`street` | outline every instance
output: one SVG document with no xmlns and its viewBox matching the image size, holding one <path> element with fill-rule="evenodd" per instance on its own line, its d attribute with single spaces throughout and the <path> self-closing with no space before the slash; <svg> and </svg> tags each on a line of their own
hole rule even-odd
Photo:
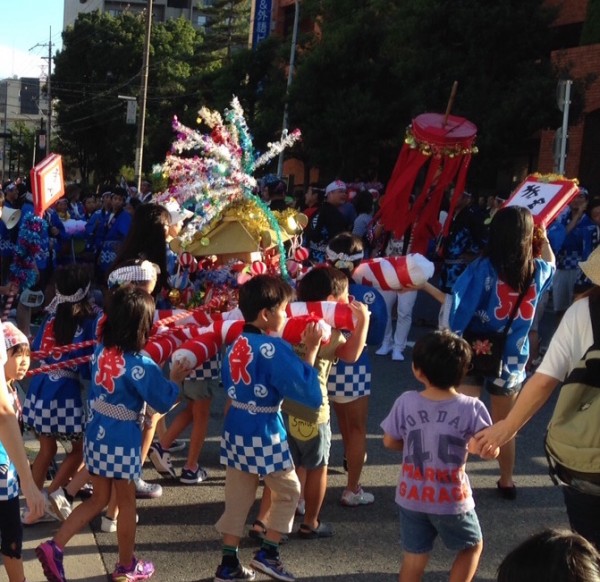
<svg viewBox="0 0 600 582">
<path fill-rule="evenodd" d="M 328 490 L 321 520 L 331 523 L 336 531 L 331 539 L 302 540 L 292 533 L 288 542 L 281 548 L 282 561 L 298 580 L 328 582 L 392 581 L 397 579 L 401 551 L 398 542 L 398 518 L 394 495 L 400 459 L 399 454 L 383 448 L 379 424 L 401 391 L 419 387 L 410 370 L 410 349 L 406 349 L 406 361 L 394 362 L 388 357 L 373 356 L 373 387 L 370 402 L 368 448 L 368 460 L 363 472 L 362 482 L 364 489 L 375 494 L 375 504 L 349 509 L 340 505 L 339 500 L 345 484 L 345 475 L 342 468 L 342 444 L 333 419 L 334 437 L 330 462 Z M 208 470 L 208 480 L 200 485 L 188 486 L 157 474 L 150 463 L 145 465 L 144 479 L 163 484 L 164 492 L 161 499 L 140 501 L 138 505 L 137 555 L 154 562 L 157 571 L 152 580 L 159 582 L 211 581 L 220 559 L 220 539 L 213 526 L 223 509 L 224 470 L 219 464 L 219 434 L 225 395 L 221 392 L 213 403 L 208 437 L 200 462 Z M 529 535 L 545 527 L 568 527 L 561 494 L 549 479 L 542 445 L 545 428 L 554 402 L 553 398 L 518 436 L 516 479 L 519 494 L 516 501 L 503 500 L 496 493 L 497 463 L 471 458 L 467 467 L 483 532 L 485 546 L 476 581 L 493 582 L 498 564 L 510 550 Z M 94 563 L 95 548 L 90 547 L 92 537 L 82 546 L 65 548 L 67 580 L 102 580 L 86 573 L 85 562 Z M 429 582 L 446 580 L 453 555 L 437 542 L 424 579 Z M 116 535 L 99 532 L 99 518 L 92 526 L 98 550 L 107 572 L 112 572 L 116 559 Z M 413 327 L 409 339 L 413 340 L 432 329 L 432 304 L 420 298 L 415 310 Z M 29 548 L 25 553 L 29 582 L 36 582 L 44 578 Z M 44 538 L 57 528 L 57 522 L 35 526 L 26 530 L 26 538 Z M 247 538 L 240 547 L 240 559 L 247 565 L 258 545 Z M 178 474 L 185 461 L 185 450 L 172 456 Z M 542 329 L 552 329 L 555 324 L 552 314 L 547 314 Z M 247 522 L 251 525 L 259 503 Z M 267 580 L 267 576 L 257 575 L 256 580 Z M 69 561 L 72 555 L 78 556 L 77 562 Z"/>
</svg>

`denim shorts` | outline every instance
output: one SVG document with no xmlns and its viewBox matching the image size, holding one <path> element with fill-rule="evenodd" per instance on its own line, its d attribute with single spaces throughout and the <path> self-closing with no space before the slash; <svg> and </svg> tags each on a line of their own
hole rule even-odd
<svg viewBox="0 0 600 582">
<path fill-rule="evenodd" d="M 524 383 L 521 382 L 509 387 L 494 385 L 494 378 L 488 378 L 478 375 L 467 375 L 464 379 L 462 383 L 466 385 L 473 386 L 483 387 L 487 393 L 497 396 L 511 396 L 519 393 Z"/>
<path fill-rule="evenodd" d="M 302 433 L 302 427 L 299 429 L 289 424 L 295 421 L 289 417 L 286 420 L 286 426 L 288 434 L 288 443 L 295 467 L 302 467 L 308 470 L 317 468 L 328 465 L 331 445 L 331 430 L 329 422 L 320 423 L 313 426 L 312 431 L 306 434 L 310 438 L 306 438 Z M 303 424 L 304 428 L 311 423 Z"/>
<path fill-rule="evenodd" d="M 417 554 L 424 554 L 432 551 L 435 538 L 439 535 L 445 546 L 451 551 L 457 552 L 477 545 L 483 539 L 476 511 L 472 510 L 465 513 L 448 515 L 430 514 L 408 510 L 400 507 L 400 533 L 403 550 L 408 553 Z"/>
</svg>

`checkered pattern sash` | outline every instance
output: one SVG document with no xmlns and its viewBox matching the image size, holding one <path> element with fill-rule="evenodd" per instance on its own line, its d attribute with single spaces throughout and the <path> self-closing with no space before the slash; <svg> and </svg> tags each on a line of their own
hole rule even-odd
<svg viewBox="0 0 600 582">
<path fill-rule="evenodd" d="M 144 416 L 143 412 L 135 412 L 121 405 L 114 405 L 100 399 L 95 399 L 91 406 L 92 410 L 106 416 L 117 420 L 128 421 L 137 421 L 141 426 L 144 421 Z"/>
<path fill-rule="evenodd" d="M 254 402 L 244 403 L 240 402 L 236 400 L 232 400 L 231 406 L 238 409 L 244 410 L 252 414 L 262 413 L 266 414 L 273 413 L 277 413 L 281 406 L 257 406 Z"/>
</svg>

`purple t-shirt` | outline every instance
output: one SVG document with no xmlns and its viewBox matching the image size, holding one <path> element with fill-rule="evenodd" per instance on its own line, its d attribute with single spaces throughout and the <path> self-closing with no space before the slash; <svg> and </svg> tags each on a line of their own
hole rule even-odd
<svg viewBox="0 0 600 582">
<path fill-rule="evenodd" d="M 430 400 L 414 390 L 402 394 L 395 402 L 389 414 L 381 424 L 385 433 L 393 438 L 404 442 L 403 459 L 396 496 L 396 503 L 405 509 L 432 514 L 459 514 L 474 509 L 474 504 L 470 483 L 465 471 L 467 455 L 467 443 L 471 436 L 491 424 L 491 418 L 484 404 L 476 398 L 461 395 L 445 400 Z"/>
</svg>

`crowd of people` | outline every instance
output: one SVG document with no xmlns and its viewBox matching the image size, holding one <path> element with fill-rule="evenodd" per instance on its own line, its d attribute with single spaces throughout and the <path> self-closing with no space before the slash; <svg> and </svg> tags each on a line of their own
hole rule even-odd
<svg viewBox="0 0 600 582">
<path fill-rule="evenodd" d="M 600 203 L 583 189 L 548 230 L 536 228 L 530 211 L 519 207 L 502 207 L 502 196 L 479 198 L 464 192 L 451 218 L 442 209 L 427 254 L 436 263 L 438 283 L 384 292 L 353 281 L 353 272 L 365 258 L 411 254 L 411 229 L 399 237 L 385 230 L 377 211 L 383 187 L 334 181 L 324 187 L 314 184 L 292 201 L 283 180 L 270 176 L 257 194 L 276 213 L 294 206 L 309 218 L 302 237 L 311 265 L 292 286 L 275 273 L 255 275 L 236 288 L 237 304 L 246 324 L 231 345 L 194 369 L 187 360 L 172 361 L 167 374 L 142 351 L 153 332 L 158 309 L 172 307 L 171 293 L 180 277 L 178 257 L 169 245 L 192 215 L 173 201 L 155 204 L 148 181 L 139 192 L 123 183 L 83 197 L 79 185 L 68 185 L 65 195 L 43 214 L 49 236 L 36 262 L 35 301 L 25 292 L 17 300 L 13 323 L 5 320 L 0 350 L 6 385 L 0 391 L 0 502 L 0 549 L 10 582 L 25 580 L 21 556 L 23 526 L 52 518 L 62 522 L 55 536 L 35 549 L 48 581 L 64 582 L 63 551 L 74 535 L 100 513 L 102 530 L 117 533 L 118 556 L 112 580 L 146 580 L 155 573 L 152 563 L 135 557 L 136 498 L 159 498 L 163 489 L 140 478 L 146 458 L 159 471 L 192 486 L 203 482 L 209 474 L 200 464 L 213 392 L 223 388 L 228 396 L 221 442 L 221 462 L 226 468 L 223 514 L 215 526 L 222 537 L 222 557 L 214 581 L 253 580 L 257 571 L 284 582 L 295 580 L 280 558 L 280 544 L 291 531 L 295 515 L 302 516 L 297 536 L 308 540 L 333 536 L 333 526 L 321 520 L 331 443 L 331 408 L 342 438 L 347 482 L 339 501 L 347 508 L 373 504 L 376 497 L 360 485 L 365 462 L 372 358 L 406 359 L 413 309 L 420 290 L 440 301 L 440 330 L 418 339 L 412 351 L 413 373 L 424 389 L 402 393 L 382 423 L 384 446 L 403 452 L 395 499 L 400 508 L 402 555 L 399 582 L 420 581 L 437 535 L 456 555 L 449 580 L 461 582 L 474 579 L 482 549 L 482 536 L 465 467 L 468 453 L 499 461 L 498 495 L 507 500 L 516 499 L 514 435 L 536 412 L 594 342 L 590 310 L 600 287 Z M 572 581 L 600 579 L 599 493 L 577 488 L 583 478 L 565 473 L 562 477 L 570 526 L 577 533 L 545 532 L 510 554 L 500 567 L 498 580 L 515 580 L 527 560 L 543 562 L 549 553 L 558 561 L 553 573 L 567 571 Z M 334 329 L 325 342 L 323 328 L 311 322 L 295 347 L 272 335 L 283 330 L 288 302 L 336 302 L 347 306 L 356 325 L 350 333 Z M 21 211 L 20 223 L 10 229 L 0 221 L 1 267 L 6 319 L 18 288 L 11 263 L 25 217 L 34 211 L 26 183 L 9 182 L 2 186 L 4 208 Z M 478 372 L 468 333 L 505 335 L 498 373 Z M 566 312 L 542 362 L 537 324 L 551 290 L 554 311 Z M 178 477 L 170 455 L 181 447 L 177 437 L 191 424 L 187 461 Z M 39 439 L 39 452 L 30 466 L 21 443 L 19 421 Z M 246 533 L 261 542 L 248 567 L 242 564 L 237 548 Z M 28 371 L 32 351 L 39 363 L 21 406 L 16 387 Z M 247 533 L 246 522 L 260 482 L 264 484 L 258 516 Z M 184 404 L 167 427 L 164 415 L 179 401 Z M 59 467 L 52 472 L 59 442 L 67 453 Z M 490 394 L 490 413 L 479 399 L 483 389 Z M 19 509 L 19 485 L 28 507 Z M 445 219 L 451 220 L 446 238 L 441 233 Z M 87 497 L 79 506 L 72 504 L 76 495 Z M 40 322 L 35 336 L 30 322 Z"/>
</svg>

